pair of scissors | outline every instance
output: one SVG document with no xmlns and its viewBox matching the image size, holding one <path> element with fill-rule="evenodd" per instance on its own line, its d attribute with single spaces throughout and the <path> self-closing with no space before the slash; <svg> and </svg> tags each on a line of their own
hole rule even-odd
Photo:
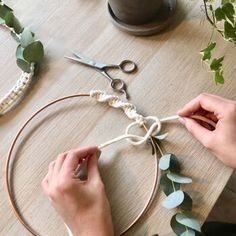
<svg viewBox="0 0 236 236">
<path fill-rule="evenodd" d="M 98 71 L 110 81 L 112 89 L 115 91 L 125 94 L 125 95 L 128 100 L 128 95 L 126 89 L 126 85 L 124 81 L 120 79 L 114 78 L 108 73 L 109 68 L 110 69 L 119 69 L 124 73 L 129 74 L 134 72 L 138 69 L 136 63 L 130 60 L 124 60 L 119 64 L 118 65 L 112 64 L 107 64 L 98 62 L 79 53 L 74 53 L 72 54 L 76 57 L 70 57 L 66 56 L 66 58 L 96 69 Z"/>
</svg>

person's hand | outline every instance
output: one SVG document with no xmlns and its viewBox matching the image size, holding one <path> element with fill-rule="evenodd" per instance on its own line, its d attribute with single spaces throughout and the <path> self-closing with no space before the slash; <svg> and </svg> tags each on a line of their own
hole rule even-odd
<svg viewBox="0 0 236 236">
<path fill-rule="evenodd" d="M 193 135 L 196 138 L 206 147 L 212 151 L 223 163 L 231 167 L 236 168 L 236 102 L 219 97 L 214 95 L 208 94 L 201 94 L 186 105 L 178 113 L 182 118 L 179 119 Z M 214 130 L 210 130 L 205 127 L 189 117 L 194 114 L 198 114 L 203 115 L 209 119 L 217 122 L 216 128 Z"/>
<path fill-rule="evenodd" d="M 100 152 L 97 147 L 90 147 L 79 149 L 60 154 L 54 162 L 50 163 L 48 173 L 42 182 L 42 187 L 45 193 L 49 198 L 53 206 L 60 215 L 65 223 L 69 226 L 74 236 L 95 236 L 110 236 L 114 235 L 110 207 L 100 175 L 98 167 L 98 159 Z M 87 165 L 87 181 L 82 181 L 75 176 L 75 171 L 82 163 Z"/>
</svg>

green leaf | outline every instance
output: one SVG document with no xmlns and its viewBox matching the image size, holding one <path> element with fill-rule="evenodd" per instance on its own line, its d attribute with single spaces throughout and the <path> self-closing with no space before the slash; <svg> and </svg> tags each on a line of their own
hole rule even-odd
<svg viewBox="0 0 236 236">
<path fill-rule="evenodd" d="M 178 214 L 175 214 L 171 219 L 171 220 L 170 224 L 172 229 L 176 234 L 176 235 L 180 235 L 186 231 L 186 227 L 176 221 L 176 215 Z"/>
<path fill-rule="evenodd" d="M 172 209 L 178 206 L 182 203 L 184 199 L 184 195 L 183 191 L 179 190 L 177 191 L 176 191 L 172 193 L 165 198 L 162 203 L 162 206 L 168 209 Z"/>
<path fill-rule="evenodd" d="M 202 50 L 201 49 L 201 54 L 203 55 L 202 59 L 203 61 L 208 60 L 212 59 L 211 58 L 211 52 L 215 47 L 216 46 L 216 42 L 210 42 L 206 48 Z"/>
<path fill-rule="evenodd" d="M 24 49 L 20 44 L 17 48 L 16 53 L 16 57 L 20 59 L 24 59 L 23 55 Z"/>
<path fill-rule="evenodd" d="M 16 33 L 19 34 L 22 32 L 23 28 L 20 23 L 18 19 L 15 17 L 14 16 L 13 28 Z"/>
<path fill-rule="evenodd" d="M 208 47 L 206 49 L 211 51 L 215 48 L 216 44 L 216 42 L 210 42 L 208 45 Z"/>
<path fill-rule="evenodd" d="M 195 236 L 195 231 L 191 229 L 188 229 L 188 230 L 181 234 L 180 236 Z"/>
<path fill-rule="evenodd" d="M 230 2 L 230 0 L 222 0 L 221 3 L 221 5 L 225 5 L 223 4 Z"/>
<path fill-rule="evenodd" d="M 29 28 L 25 27 L 23 31 L 20 36 L 22 48 L 23 46 L 24 48 L 26 47 L 34 41 L 34 37 L 32 35 L 31 30 L 30 32 Z"/>
<path fill-rule="evenodd" d="M 36 41 L 28 45 L 25 49 L 23 53 L 23 57 L 29 62 L 40 63 L 42 60 L 44 55 L 44 51 L 42 43 L 40 41 Z"/>
<path fill-rule="evenodd" d="M 5 5 L 1 6 L 3 5 L 0 5 L 0 18 L 4 19 L 7 13 L 11 11 L 12 11 L 12 9 Z"/>
<path fill-rule="evenodd" d="M 8 6 L 4 4 L 3 6 L 8 10 L 6 11 L 13 11 L 13 9 Z"/>
<path fill-rule="evenodd" d="M 5 24 L 5 20 L 0 17 L 0 24 Z"/>
<path fill-rule="evenodd" d="M 29 73 L 31 71 L 30 67 L 30 63 L 22 59 L 17 58 L 19 59 L 17 59 L 17 64 L 19 68 L 25 72 Z"/>
<path fill-rule="evenodd" d="M 234 23 L 234 16 L 235 12 L 233 4 L 228 2 L 229 3 L 225 3 L 222 7 L 222 10 L 228 19 L 233 23 Z"/>
<path fill-rule="evenodd" d="M 199 232 L 201 232 L 201 227 L 197 219 L 190 214 L 178 213 L 176 216 L 176 221 L 181 224 L 195 230 Z"/>
<path fill-rule="evenodd" d="M 186 177 L 182 175 L 170 172 L 170 173 L 167 174 L 167 177 L 172 181 L 177 183 L 184 184 L 192 183 L 192 179 L 188 177 Z"/>
<path fill-rule="evenodd" d="M 225 19 L 225 14 L 223 10 L 219 7 L 219 9 L 218 7 L 215 11 L 215 16 L 217 21 L 221 21 L 221 20 Z"/>
<path fill-rule="evenodd" d="M 167 173 L 166 173 L 164 174 L 163 174 L 160 180 L 160 187 L 163 192 L 168 196 L 169 195 L 173 192 L 177 190 L 180 190 L 180 184 L 178 183 L 173 182 L 167 177 Z"/>
<path fill-rule="evenodd" d="M 173 172 L 179 173 L 180 171 L 180 167 L 177 157 L 173 154 L 167 154 L 163 156 L 162 156 L 159 163 L 159 168 L 162 170 L 166 170 L 168 169 Z"/>
<path fill-rule="evenodd" d="M 159 140 L 163 140 L 166 139 L 167 135 L 168 137 L 168 133 L 163 133 L 165 134 L 160 134 L 155 136 L 155 138 Z"/>
<path fill-rule="evenodd" d="M 225 21 L 224 26 L 224 32 L 225 38 L 230 39 L 236 40 L 236 28 L 233 27 L 229 22 Z"/>
<path fill-rule="evenodd" d="M 220 71 L 216 71 L 215 74 L 215 80 L 216 84 L 224 84 L 224 80 L 223 71 L 222 70 Z"/>
<path fill-rule="evenodd" d="M 10 11 L 8 12 L 7 12 L 4 18 L 5 22 L 6 25 L 10 27 L 13 27 L 14 23 L 14 18 L 15 18 L 12 12 Z"/>
<path fill-rule="evenodd" d="M 222 66 L 222 62 L 224 59 L 224 57 L 219 57 L 221 58 L 216 59 L 218 58 L 214 58 L 211 63 L 210 66 L 210 67 L 212 71 L 216 71 L 220 70 Z"/>
<path fill-rule="evenodd" d="M 179 207 L 181 210 L 186 211 L 191 211 L 192 209 L 193 202 L 191 197 L 185 192 L 184 193 L 184 200 L 180 206 Z"/>
</svg>

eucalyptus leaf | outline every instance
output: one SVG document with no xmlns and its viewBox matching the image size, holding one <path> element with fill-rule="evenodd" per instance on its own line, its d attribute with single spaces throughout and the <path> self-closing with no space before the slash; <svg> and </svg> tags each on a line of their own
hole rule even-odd
<svg viewBox="0 0 236 236">
<path fill-rule="evenodd" d="M 190 229 L 186 229 L 188 230 L 186 231 L 179 236 L 195 236 L 196 235 L 194 230 Z"/>
<path fill-rule="evenodd" d="M 30 63 L 22 59 L 17 58 L 19 59 L 17 59 L 17 64 L 19 68 L 25 72 L 30 73 L 31 69 L 31 67 Z"/>
<path fill-rule="evenodd" d="M 178 213 L 176 216 L 176 221 L 181 224 L 195 230 L 199 232 L 201 232 L 201 227 L 199 223 L 195 217 L 194 217 L 190 214 Z"/>
<path fill-rule="evenodd" d="M 5 20 L 0 17 L 0 24 L 5 24 Z"/>
<path fill-rule="evenodd" d="M 183 191 L 179 190 L 177 191 L 176 191 L 172 193 L 165 198 L 162 203 L 162 206 L 168 209 L 172 209 L 178 206 L 182 203 L 184 199 L 184 195 Z"/>
<path fill-rule="evenodd" d="M 192 209 L 193 202 L 191 197 L 185 192 L 184 193 L 184 200 L 180 206 L 179 207 L 181 210 L 186 211 L 191 211 Z"/>
<path fill-rule="evenodd" d="M 20 36 L 22 48 L 23 46 L 24 48 L 26 47 L 34 41 L 34 37 L 32 35 L 31 30 L 30 32 L 29 28 L 25 27 L 23 31 Z"/>
<path fill-rule="evenodd" d="M 24 59 L 23 55 L 24 49 L 20 44 L 17 48 L 16 53 L 16 57 L 20 59 Z"/>
<path fill-rule="evenodd" d="M 173 182 L 167 177 L 167 173 L 166 173 L 162 175 L 160 181 L 160 187 L 163 192 L 168 196 L 169 195 L 173 192 L 177 190 L 180 190 L 180 184 L 178 183 Z"/>
<path fill-rule="evenodd" d="M 167 138 L 168 134 L 169 133 L 163 133 L 165 134 L 160 134 L 155 136 L 155 138 L 159 140 L 163 140 Z"/>
<path fill-rule="evenodd" d="M 226 3 L 230 2 L 230 0 L 222 0 L 221 3 L 222 5 Z"/>
<path fill-rule="evenodd" d="M 224 80 L 223 71 L 222 70 L 220 71 L 216 71 L 215 74 L 215 80 L 216 84 L 220 83 L 218 84 L 224 84 Z"/>
<path fill-rule="evenodd" d="M 163 156 L 162 156 L 159 163 L 159 168 L 162 170 L 168 170 L 168 169 L 173 172 L 179 173 L 180 171 L 180 167 L 177 157 L 173 154 L 167 154 Z"/>
<path fill-rule="evenodd" d="M 180 235 L 186 231 L 186 227 L 176 221 L 176 215 L 178 214 L 175 214 L 171 219 L 171 220 L 170 224 L 172 229 L 176 234 L 176 235 Z"/>
<path fill-rule="evenodd" d="M 20 23 L 18 19 L 15 17 L 14 18 L 13 27 L 15 32 L 18 34 L 20 34 L 22 32 L 23 28 Z"/>
<path fill-rule="evenodd" d="M 42 43 L 40 41 L 36 41 L 28 45 L 25 49 L 23 53 L 24 58 L 29 62 L 32 62 L 37 63 L 41 62 L 44 55 L 44 51 Z"/>
<path fill-rule="evenodd" d="M 8 10 L 6 11 L 13 11 L 13 9 L 8 6 L 4 4 L 3 7 L 4 7 Z"/>
<path fill-rule="evenodd" d="M 178 174 L 170 172 L 170 173 L 167 174 L 167 177 L 172 181 L 177 183 L 184 184 L 192 183 L 192 179 L 188 177 Z"/>
<path fill-rule="evenodd" d="M 4 18 L 5 22 L 6 25 L 10 27 L 13 27 L 14 23 L 14 16 L 12 12 L 10 11 L 8 12 L 7 12 Z"/>
<path fill-rule="evenodd" d="M 4 5 L 0 5 L 0 18 L 3 18 L 4 19 L 7 13 L 13 10 L 8 7 L 9 6 Z"/>
</svg>

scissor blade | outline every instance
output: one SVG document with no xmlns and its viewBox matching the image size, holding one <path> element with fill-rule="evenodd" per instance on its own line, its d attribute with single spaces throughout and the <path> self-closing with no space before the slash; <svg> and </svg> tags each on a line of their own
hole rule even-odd
<svg viewBox="0 0 236 236">
<path fill-rule="evenodd" d="M 91 62 L 87 61 L 86 61 L 83 59 L 76 58 L 67 56 L 64 57 L 71 60 L 85 65 L 88 66 L 95 68 L 97 67 Z"/>
<path fill-rule="evenodd" d="M 92 59 L 88 57 L 87 57 L 80 53 L 77 53 L 73 52 L 74 57 L 75 56 L 79 59 L 80 59 L 89 65 L 98 69 L 102 69 L 108 66 L 106 65 L 108 64 L 101 63 Z"/>
</svg>

